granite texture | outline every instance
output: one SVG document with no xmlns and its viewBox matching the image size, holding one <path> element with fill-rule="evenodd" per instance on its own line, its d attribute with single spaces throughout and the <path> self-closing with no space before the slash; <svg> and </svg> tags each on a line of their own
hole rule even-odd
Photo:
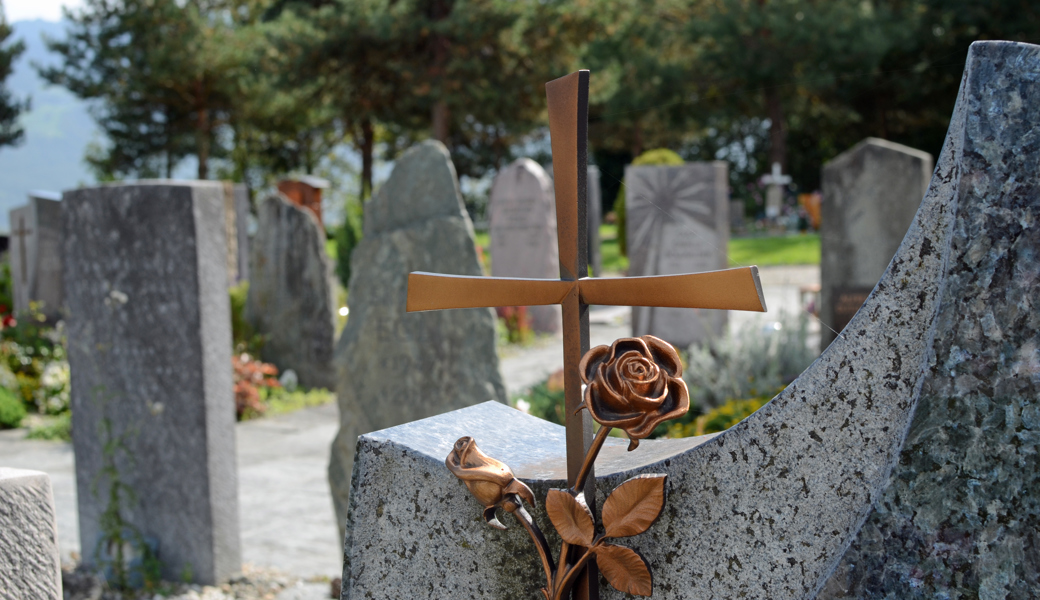
<svg viewBox="0 0 1040 600">
<path fill-rule="evenodd" d="M 271 195 L 260 204 L 259 226 L 252 242 L 252 263 L 250 269 L 250 283 L 245 310 L 246 318 L 265 339 L 261 352 L 263 360 L 273 363 L 282 371 L 293 369 L 303 387 L 334 389 L 335 375 L 332 363 L 335 332 L 335 303 L 332 282 L 332 264 L 326 252 L 324 231 L 312 211 L 294 205 L 280 195 Z"/>
<path fill-rule="evenodd" d="M 216 182 L 143 182 L 73 190 L 64 193 L 63 262 L 68 313 L 67 331 L 72 383 L 72 408 L 81 547 L 86 564 L 97 562 L 95 551 L 102 536 L 99 520 L 107 505 L 112 478 L 102 473 L 107 458 L 114 460 L 119 480 L 135 493 L 122 504 L 123 519 L 156 545 L 165 578 L 178 581 L 187 568 L 201 584 L 221 581 L 240 570 L 240 558 L 231 362 L 231 342 L 222 185 Z"/>
<path fill-rule="evenodd" d="M 28 204 L 10 211 L 11 232 L 9 246 L 13 308 L 16 313 L 26 313 L 31 302 L 37 302 L 39 310 L 52 322 L 61 319 L 64 301 L 62 278 L 61 247 L 62 202 L 49 199 L 30 196 Z M 18 235 L 23 226 L 26 233 Z"/>
<path fill-rule="evenodd" d="M 833 315 L 838 289 L 871 290 L 878 281 L 901 243 L 926 191 L 933 172 L 933 157 L 925 152 L 876 138 L 867 138 L 824 165 L 821 171 L 822 187 L 821 219 L 823 230 L 821 238 L 821 296 L 820 313 L 823 321 L 840 332 L 841 323 Z M 821 332 L 822 349 L 830 344 L 836 334 L 826 327 Z"/>
<path fill-rule="evenodd" d="M 953 163 L 956 216 L 953 242 L 929 368 L 902 454 L 872 514 L 843 558 L 820 598 L 1025 600 L 1040 597 L 1040 295 L 1040 179 L 1040 46 L 999 42 L 973 44 L 941 163 Z"/>
<path fill-rule="evenodd" d="M 491 272 L 492 276 L 546 279 L 558 279 L 560 275 L 554 188 L 552 180 L 541 166 L 530 158 L 520 158 L 499 172 L 493 181 L 488 209 L 490 237 Z M 562 311 L 559 305 L 526 307 L 531 327 L 535 332 L 558 333 L 562 327 Z"/>
<path fill-rule="evenodd" d="M 430 141 L 414 147 L 399 158 L 389 179 L 366 206 L 363 239 L 353 253 L 349 303 L 350 318 L 336 346 L 337 392 L 341 426 L 332 446 L 329 475 L 339 526 L 345 526 L 355 443 L 362 434 L 489 400 L 505 402 L 506 396 L 496 353 L 494 313 L 491 308 L 405 313 L 408 272 L 420 271 L 462 275 L 482 275 L 474 244 L 472 226 L 462 203 L 454 168 L 443 144 Z"/>
<path fill-rule="evenodd" d="M 42 472 L 0 467 L 0 600 L 60 600 L 62 596 L 60 562 L 54 506 L 50 478 Z"/>
<path fill-rule="evenodd" d="M 625 168 L 626 223 L 631 276 L 667 275 L 720 270 L 728 267 L 727 254 L 729 232 L 728 205 L 728 166 L 723 161 L 690 163 L 680 166 L 629 166 Z M 632 331 L 635 336 L 652 334 L 682 348 L 722 334 L 727 320 L 727 311 L 714 310 L 651 307 L 632 307 Z"/>
<path fill-rule="evenodd" d="M 669 499 L 661 519 L 647 532 L 630 539 L 653 567 L 655 593 L 666 598 L 1036 598 L 1040 593 L 1038 576 L 1040 393 L 1040 314 L 1035 307 L 1040 207 L 1036 169 L 1040 161 L 1040 105 L 1026 101 L 1040 96 L 1040 46 L 993 42 L 973 45 L 949 134 L 928 191 L 898 251 L 864 305 L 827 351 L 781 394 L 741 424 L 711 438 L 646 441 L 632 454 L 611 445 L 597 466 L 599 497 L 632 474 L 667 472 Z M 344 577 L 347 597 L 380 598 L 418 593 L 428 597 L 536 597 L 541 572 L 521 528 L 499 533 L 482 524 L 479 505 L 441 464 L 456 437 L 473 434 L 487 454 L 503 460 L 544 499 L 547 487 L 561 485 L 564 453 L 560 429 L 493 405 L 473 408 L 363 437 L 359 442 Z M 605 599 L 621 595 L 604 587 Z"/>
</svg>

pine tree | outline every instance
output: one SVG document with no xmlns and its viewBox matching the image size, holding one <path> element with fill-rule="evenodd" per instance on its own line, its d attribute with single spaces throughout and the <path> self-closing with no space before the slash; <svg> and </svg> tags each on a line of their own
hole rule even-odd
<svg viewBox="0 0 1040 600">
<path fill-rule="evenodd" d="M 5 20 L 2 1 L 0 3 L 0 147 L 18 145 L 24 138 L 24 129 L 18 122 L 19 116 L 30 109 L 29 99 L 18 101 L 6 87 L 4 83 L 13 71 L 13 63 L 25 50 L 24 42 L 19 40 L 12 43 L 6 42 L 12 34 L 12 29 Z"/>
</svg>

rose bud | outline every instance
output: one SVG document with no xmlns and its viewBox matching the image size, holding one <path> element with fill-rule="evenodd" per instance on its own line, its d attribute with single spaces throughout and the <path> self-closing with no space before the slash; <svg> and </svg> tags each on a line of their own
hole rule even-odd
<svg viewBox="0 0 1040 600">
<path fill-rule="evenodd" d="M 616 340 L 611 346 L 599 346 L 591 349 L 581 360 L 579 368 L 586 387 L 581 408 L 587 408 L 595 420 L 602 425 L 624 430 L 630 438 L 629 452 L 636 448 L 639 440 L 647 437 L 661 422 L 681 416 L 689 410 L 689 392 L 682 378 L 682 366 L 679 356 L 671 345 L 651 335 L 645 335 L 638 338 L 624 338 Z"/>
<path fill-rule="evenodd" d="M 466 436 L 457 440 L 452 451 L 446 459 L 445 463 L 448 469 L 464 483 L 474 497 L 485 506 L 484 517 L 488 524 L 499 529 L 506 529 L 495 517 L 495 508 L 500 507 L 511 513 L 521 506 L 521 498 L 533 506 L 537 505 L 534 496 L 529 487 L 515 478 L 507 465 L 484 454 L 477 446 L 473 438 Z"/>
</svg>

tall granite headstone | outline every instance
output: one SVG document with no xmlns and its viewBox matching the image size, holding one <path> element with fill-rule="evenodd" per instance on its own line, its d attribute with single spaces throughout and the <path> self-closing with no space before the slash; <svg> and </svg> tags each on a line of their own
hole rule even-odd
<svg viewBox="0 0 1040 600">
<path fill-rule="evenodd" d="M 729 235 L 728 196 L 728 170 L 725 162 L 692 162 L 681 166 L 630 166 L 625 169 L 626 221 L 631 276 L 665 275 L 719 270 L 727 268 L 727 251 Z M 680 348 L 722 334 L 727 320 L 727 311 L 671 308 L 633 307 L 632 320 L 633 335 L 653 334 Z"/>
<path fill-rule="evenodd" d="M 531 159 L 521 158 L 499 172 L 493 182 L 488 210 L 490 233 L 491 269 L 493 276 L 547 279 L 559 278 L 559 260 L 554 193 L 552 180 L 541 166 Z M 559 333 L 562 325 L 561 306 L 529 306 L 526 313 L 530 316 L 532 329 L 539 332 Z"/>
<path fill-rule="evenodd" d="M 258 230 L 252 241 L 251 279 L 246 304 L 246 318 L 265 339 L 261 354 L 264 360 L 273 363 L 282 370 L 293 369 L 304 387 L 332 389 L 336 384 L 332 361 L 335 331 L 334 298 L 331 261 L 326 252 L 324 231 L 311 210 L 293 204 L 279 194 L 270 196 L 260 204 Z"/>
<path fill-rule="evenodd" d="M 885 273 L 845 332 L 804 373 L 764 407 L 724 433 L 693 438 L 645 441 L 628 453 L 624 441 L 608 438 L 596 467 L 599 500 L 629 476 L 668 473 L 668 498 L 659 520 L 647 531 L 622 543 L 639 550 L 653 572 L 653 595 L 676 600 L 720 598 L 995 599 L 1022 600 L 1040 597 L 1040 326 L 1035 297 L 1040 275 L 1040 221 L 1040 103 L 1027 101 L 1040 96 L 1040 46 L 990 41 L 973 44 L 943 153 L 920 210 Z M 501 598 L 537 596 L 543 570 L 524 529 L 502 514 L 509 531 L 490 529 L 479 516 L 483 508 L 443 463 L 457 438 L 470 434 L 486 454 L 504 462 L 533 490 L 539 507 L 530 510 L 544 531 L 552 531 L 544 510 L 547 489 L 566 487 L 563 429 L 491 402 L 363 436 L 359 441 L 343 576 L 344 597 L 381 599 L 420 594 L 431 597 Z M 625 597 L 604 585 L 602 599 Z M 558 538 L 548 533 L 550 548 L 558 548 Z"/>
<path fill-rule="evenodd" d="M 230 313 L 227 277 L 223 185 L 218 182 L 142 182 L 72 190 L 64 193 L 63 258 L 67 304 L 68 353 L 71 370 L 73 428 L 80 534 L 84 563 L 97 564 L 96 550 L 103 537 L 101 517 L 110 506 L 109 491 L 115 480 L 133 491 L 120 502 L 123 519 L 157 550 L 164 579 L 178 580 L 189 571 L 198 583 L 214 583 L 228 578 L 240 569 L 239 529 L 235 453 L 235 412 L 232 390 Z"/>
<path fill-rule="evenodd" d="M 62 600 L 62 591 L 60 561 L 55 512 L 50 477 L 42 472 L 0 467 L 0 599 Z"/>
<path fill-rule="evenodd" d="M 249 279 L 249 239 L 248 230 L 249 206 L 249 192 L 245 184 L 228 182 L 224 182 L 224 202 L 226 239 L 228 244 L 227 249 L 227 266 L 230 286 Z"/>
<path fill-rule="evenodd" d="M 9 221 L 11 226 L 10 257 L 14 311 L 18 313 L 28 312 L 31 302 L 37 302 L 41 311 L 49 320 L 58 320 L 61 316 L 64 301 L 62 280 L 61 243 L 61 229 L 62 207 L 59 195 L 45 192 L 30 193 L 28 205 L 10 210 Z"/>
<path fill-rule="evenodd" d="M 588 244 L 588 262 L 593 276 L 597 277 L 602 274 L 602 255 L 600 245 L 599 229 L 602 222 L 602 194 L 599 168 L 595 166 L 589 166 L 587 170 L 587 198 Z"/>
<path fill-rule="evenodd" d="M 824 165 L 822 169 L 821 295 L 820 318 L 834 331 L 840 332 L 860 307 L 889 264 L 917 211 L 932 175 L 933 159 L 928 153 L 876 138 L 868 138 Z M 821 332 L 821 347 L 826 348 L 836 335 L 825 326 Z"/>
<path fill-rule="evenodd" d="M 337 396 L 342 424 L 332 447 L 329 475 L 339 527 L 346 523 L 355 445 L 361 434 L 489 400 L 507 401 L 495 346 L 495 318 L 492 309 L 469 309 L 406 314 L 407 274 L 413 271 L 482 276 L 475 250 L 473 228 L 462 201 L 453 164 L 444 145 L 430 140 L 410 149 L 398 159 L 389 179 L 365 207 L 363 240 L 353 252 L 349 302 L 350 318 L 337 344 L 335 361 L 338 368 Z"/>
</svg>

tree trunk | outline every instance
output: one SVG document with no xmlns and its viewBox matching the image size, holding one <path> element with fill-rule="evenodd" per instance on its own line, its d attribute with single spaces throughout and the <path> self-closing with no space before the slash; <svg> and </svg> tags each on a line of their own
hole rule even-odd
<svg viewBox="0 0 1040 600">
<path fill-rule="evenodd" d="M 373 154 L 374 142 L 374 129 L 370 118 L 364 118 L 361 123 L 361 131 L 362 135 L 361 144 L 362 167 L 361 180 L 361 193 L 360 197 L 362 202 L 366 200 L 371 196 L 372 190 Z"/>
<path fill-rule="evenodd" d="M 769 134 L 770 139 L 769 162 L 765 170 L 770 170 L 772 163 L 779 163 L 783 172 L 787 172 L 786 155 L 786 138 L 787 130 L 784 112 L 779 90 L 774 86 L 768 86 L 765 91 L 767 113 L 771 122 Z"/>
<path fill-rule="evenodd" d="M 445 102 L 442 100 L 435 103 L 432 110 L 432 118 L 434 138 L 448 146 L 449 133 L 450 110 Z"/>
<path fill-rule="evenodd" d="M 644 140 L 642 129 L 640 124 L 637 120 L 633 126 L 633 139 L 631 151 L 632 153 L 633 159 L 640 156 L 643 152 Z"/>
</svg>

